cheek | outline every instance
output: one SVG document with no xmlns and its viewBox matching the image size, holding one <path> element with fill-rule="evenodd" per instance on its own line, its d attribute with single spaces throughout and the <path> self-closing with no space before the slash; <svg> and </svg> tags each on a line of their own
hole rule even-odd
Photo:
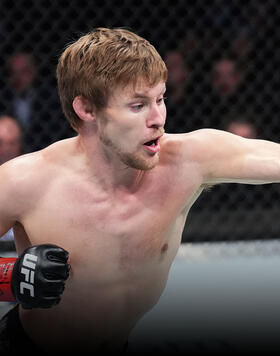
<svg viewBox="0 0 280 356">
<path fill-rule="evenodd" d="M 117 149 L 117 146 L 120 150 L 125 151 L 133 151 L 137 142 L 139 141 L 139 133 L 140 131 L 134 128 L 130 127 L 126 125 L 117 125 L 119 126 L 107 124 L 105 128 L 104 126 L 103 132 L 104 136 L 112 142 Z"/>
<path fill-rule="evenodd" d="M 99 131 L 100 133 L 112 142 L 115 146 L 124 151 L 130 152 L 134 152 L 138 147 L 139 142 L 143 137 L 142 133 L 143 131 L 143 127 L 145 121 L 145 117 L 140 117 L 140 115 L 136 117 L 128 115 L 127 112 L 120 111 L 117 115 L 106 115 L 106 120 L 100 120 Z M 164 108 L 164 109 L 166 113 L 166 109 Z"/>
<path fill-rule="evenodd" d="M 163 106 L 162 104 L 161 113 L 161 114 L 164 119 L 165 122 L 166 119 L 167 111 L 165 103 Z"/>
</svg>

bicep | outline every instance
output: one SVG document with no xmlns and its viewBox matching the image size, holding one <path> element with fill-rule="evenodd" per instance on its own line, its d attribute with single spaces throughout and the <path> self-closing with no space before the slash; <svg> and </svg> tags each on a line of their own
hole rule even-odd
<svg viewBox="0 0 280 356">
<path fill-rule="evenodd" d="M 204 143 L 202 144 L 201 159 L 205 184 L 230 183 L 263 184 L 265 183 L 280 182 L 280 145 L 276 143 L 268 141 L 256 139 L 247 139 L 227 132 L 215 130 L 209 130 L 204 133 Z"/>
<path fill-rule="evenodd" d="M 10 183 L 9 176 L 1 166 L 0 173 L 0 238 L 15 225 L 16 221 L 16 210 L 15 202 L 16 204 L 15 195 L 16 193 L 12 187 Z"/>
<path fill-rule="evenodd" d="M 7 208 L 6 210 L 4 205 L 0 209 L 0 238 L 14 226 L 16 222 L 16 220 L 12 212 L 9 212 Z M 0 199 L 0 204 L 2 203 L 2 199 Z M 0 193 L 1 195 L 1 191 Z"/>
</svg>

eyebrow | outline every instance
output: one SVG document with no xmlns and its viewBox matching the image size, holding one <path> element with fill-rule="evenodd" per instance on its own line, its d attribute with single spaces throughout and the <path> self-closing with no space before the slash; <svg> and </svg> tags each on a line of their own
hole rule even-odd
<svg viewBox="0 0 280 356">
<path fill-rule="evenodd" d="M 148 98 L 148 96 L 144 94 L 138 93 L 136 93 L 130 98 L 134 99 L 143 98 L 144 99 Z"/>
<path fill-rule="evenodd" d="M 136 91 L 132 97 L 132 99 L 136 99 L 140 98 L 141 99 L 145 99 L 149 98 L 149 96 L 144 94 L 145 93 L 138 93 Z M 166 87 L 164 87 L 164 88 L 160 93 L 159 95 L 163 95 L 166 91 Z"/>
</svg>

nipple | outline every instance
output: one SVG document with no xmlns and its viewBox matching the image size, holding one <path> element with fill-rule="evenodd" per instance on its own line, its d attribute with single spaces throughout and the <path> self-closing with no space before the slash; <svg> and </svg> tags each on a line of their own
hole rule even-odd
<svg viewBox="0 0 280 356">
<path fill-rule="evenodd" d="M 161 250 L 161 254 L 163 254 L 167 252 L 168 248 L 168 243 L 166 243 L 162 246 Z"/>
</svg>

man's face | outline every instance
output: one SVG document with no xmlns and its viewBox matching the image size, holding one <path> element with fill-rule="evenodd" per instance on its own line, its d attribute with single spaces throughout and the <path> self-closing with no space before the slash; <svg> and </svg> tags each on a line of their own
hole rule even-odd
<svg viewBox="0 0 280 356">
<path fill-rule="evenodd" d="M 97 115 L 98 135 L 107 155 L 108 159 L 118 158 L 125 165 L 136 169 L 145 170 L 151 169 L 158 163 L 160 148 L 160 138 L 164 132 L 164 126 L 166 118 L 166 107 L 164 101 L 165 83 L 161 82 L 151 88 L 140 82 L 135 88 L 130 86 L 123 89 L 117 89 L 109 100 L 108 106 Z"/>
<path fill-rule="evenodd" d="M 215 64 L 213 70 L 213 85 L 221 94 L 226 95 L 230 95 L 236 91 L 236 90 L 239 85 L 242 78 L 241 73 L 236 69 L 236 65 L 233 61 L 227 60 L 222 60 Z"/>
<path fill-rule="evenodd" d="M 16 91 L 20 93 L 25 91 L 25 90 L 29 89 L 33 82 L 35 73 L 35 69 L 33 64 L 30 58 L 27 54 L 18 54 L 11 58 L 10 63 L 10 79 L 9 79 L 12 86 Z"/>
<path fill-rule="evenodd" d="M 168 70 L 168 84 L 174 87 L 176 87 L 184 84 L 184 83 L 188 78 L 189 72 L 183 57 L 179 52 L 173 51 L 166 53 L 165 62 L 166 63 Z"/>
</svg>

